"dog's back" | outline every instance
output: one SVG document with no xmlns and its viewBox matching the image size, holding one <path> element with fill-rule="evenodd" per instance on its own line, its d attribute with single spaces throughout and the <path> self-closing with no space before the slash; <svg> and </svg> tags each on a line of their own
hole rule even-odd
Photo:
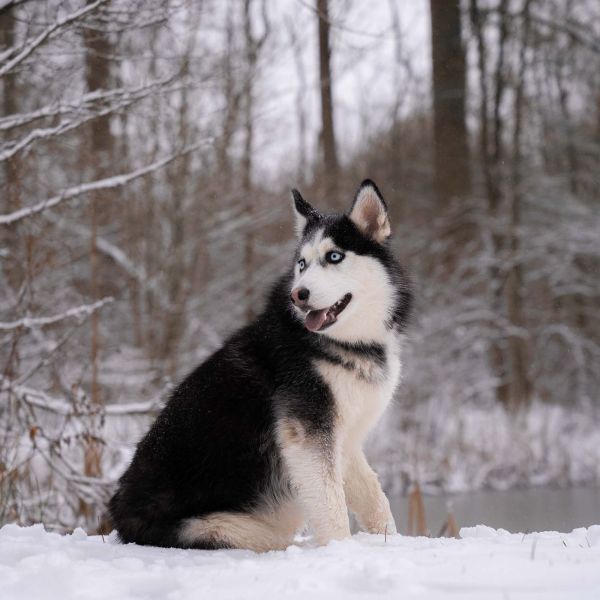
<svg viewBox="0 0 600 600">
<path fill-rule="evenodd" d="M 120 488 L 109 504 L 111 516 L 123 541 L 164 546 L 181 545 L 176 533 L 181 520 L 192 515 L 200 516 L 219 511 L 244 511 L 254 505 L 268 482 L 271 467 L 269 462 L 273 454 L 271 397 L 274 389 L 271 359 L 266 347 L 251 328 L 246 328 L 228 341 L 226 345 L 193 372 L 177 387 L 168 403 L 138 447 L 132 463 L 120 481 Z M 267 446 L 259 447 L 258 440 Z"/>
</svg>

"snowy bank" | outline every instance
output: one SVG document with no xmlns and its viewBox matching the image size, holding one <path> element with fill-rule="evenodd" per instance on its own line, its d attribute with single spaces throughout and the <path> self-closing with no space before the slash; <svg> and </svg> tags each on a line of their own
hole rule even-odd
<svg viewBox="0 0 600 600">
<path fill-rule="evenodd" d="M 334 542 L 326 547 L 293 546 L 284 551 L 259 555 L 248 551 L 196 551 L 120 545 L 112 538 L 88 537 L 80 528 L 67 537 L 45 532 L 42 525 L 23 528 L 7 525 L 0 530 L 0 596 L 1 600 L 86 599 L 139 599 L 286 598 L 332 599 L 345 597 L 436 598 L 491 598 L 594 599 L 600 598 L 600 525 L 575 530 L 570 534 L 554 533 L 514 534 L 481 526 L 461 529 L 461 539 L 405 537 L 359 534 L 344 542 Z"/>
</svg>

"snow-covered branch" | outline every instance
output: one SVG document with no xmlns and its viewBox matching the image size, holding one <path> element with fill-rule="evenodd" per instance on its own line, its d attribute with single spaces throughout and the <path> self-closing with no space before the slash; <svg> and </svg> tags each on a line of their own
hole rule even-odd
<svg viewBox="0 0 600 600">
<path fill-rule="evenodd" d="M 42 391 L 15 383 L 4 377 L 0 379 L 0 392 L 11 392 L 19 400 L 34 408 L 40 409 L 64 416 L 73 416 L 80 415 L 84 412 L 88 414 L 95 414 L 99 412 L 108 415 L 151 415 L 160 409 L 162 405 L 162 396 L 158 396 L 148 401 L 101 405 L 89 405 L 87 410 L 80 406 L 49 395 Z"/>
<path fill-rule="evenodd" d="M 183 149 L 151 164 L 129 173 L 110 177 L 68 188 L 59 194 L 28 207 L 0 216 L 0 225 L 9 225 L 58 205 L 67 200 L 81 196 L 90 192 L 121 187 L 136 179 L 158 170 L 180 157 L 184 156 L 212 142 L 212 138 L 208 138 L 203 141 Z"/>
<path fill-rule="evenodd" d="M 117 96 L 118 101 L 111 105 L 89 112 L 80 118 L 71 120 L 66 120 L 53 127 L 43 128 L 37 128 L 29 132 L 22 138 L 18 140 L 9 142 L 5 145 L 5 149 L 0 150 L 0 162 L 10 159 L 16 154 L 31 145 L 35 141 L 48 139 L 62 135 L 79 127 L 90 121 L 122 110 L 147 97 L 173 78 L 172 77 L 167 80 L 156 82 L 150 85 L 131 91 L 124 90 L 123 93 Z"/>
<path fill-rule="evenodd" d="M 8 331 L 23 328 L 30 329 L 42 327 L 55 324 L 62 321 L 70 319 L 81 319 L 85 318 L 97 310 L 114 301 L 113 297 L 106 297 L 91 304 L 83 305 L 71 308 L 59 314 L 45 317 L 25 317 L 15 321 L 9 322 L 0 322 L 0 331 Z"/>
<path fill-rule="evenodd" d="M 72 23 L 93 12 L 102 5 L 107 3 L 110 0 L 96 0 L 96 1 L 81 8 L 73 12 L 44 29 L 41 33 L 18 48 L 9 48 L 0 54 L 0 61 L 7 61 L 4 65 L 0 67 L 0 78 L 10 71 L 16 66 L 30 56 L 34 51 L 51 37 L 56 32 L 62 28 Z M 12 59 L 7 60 L 11 55 L 15 55 Z"/>
<path fill-rule="evenodd" d="M 7 131 L 17 127 L 28 125 L 40 119 L 57 117 L 73 113 L 81 114 L 90 111 L 97 111 L 105 103 L 114 103 L 114 110 L 121 109 L 128 100 L 139 100 L 156 93 L 170 93 L 179 91 L 184 87 L 183 83 L 172 86 L 168 85 L 178 76 L 176 74 L 166 78 L 152 81 L 136 88 L 119 88 L 108 90 L 97 90 L 83 94 L 77 101 L 51 104 L 27 113 L 17 113 L 0 118 L 0 131 Z"/>
</svg>

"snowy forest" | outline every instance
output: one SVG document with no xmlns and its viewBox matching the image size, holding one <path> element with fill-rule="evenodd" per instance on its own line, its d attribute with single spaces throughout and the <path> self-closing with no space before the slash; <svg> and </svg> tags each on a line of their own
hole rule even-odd
<svg viewBox="0 0 600 600">
<path fill-rule="evenodd" d="M 390 208 L 395 252 L 410 273 L 416 302 L 404 357 L 404 379 L 368 450 L 388 494 L 403 495 L 416 484 L 432 493 L 547 485 L 600 485 L 600 2 L 589 0 L 0 0 L 0 522 L 42 523 L 53 530 L 98 529 L 108 500 L 134 449 L 176 382 L 218 347 L 226 337 L 257 314 L 273 280 L 290 265 L 294 242 L 290 188 L 296 187 L 321 210 L 346 210 L 361 179 L 375 179 Z"/>
</svg>

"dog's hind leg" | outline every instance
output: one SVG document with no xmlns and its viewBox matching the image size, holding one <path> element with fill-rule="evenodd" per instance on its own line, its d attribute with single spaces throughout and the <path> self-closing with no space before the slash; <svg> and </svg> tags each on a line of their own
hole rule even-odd
<svg viewBox="0 0 600 600">
<path fill-rule="evenodd" d="M 180 545 L 185 547 L 206 549 L 223 548 L 232 548 L 247 549 L 259 552 L 284 549 L 292 544 L 297 527 L 300 523 L 295 520 L 284 520 L 280 522 L 278 518 L 279 514 L 265 515 L 254 513 L 217 512 L 201 517 L 185 519 L 179 530 L 178 536 Z"/>
</svg>

